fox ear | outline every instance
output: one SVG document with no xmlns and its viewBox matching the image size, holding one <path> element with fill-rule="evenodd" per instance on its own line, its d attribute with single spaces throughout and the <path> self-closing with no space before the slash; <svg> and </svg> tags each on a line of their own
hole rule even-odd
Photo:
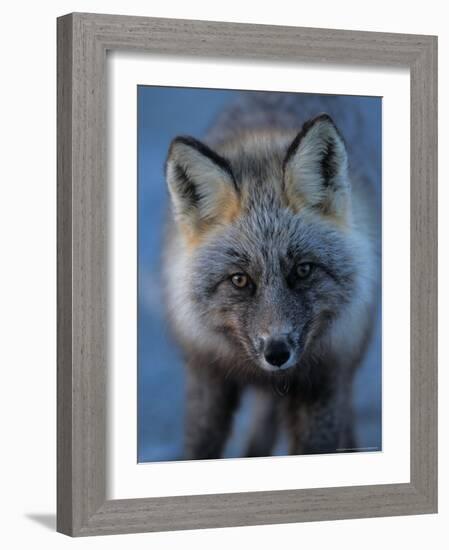
<svg viewBox="0 0 449 550">
<path fill-rule="evenodd" d="M 229 162 L 199 141 L 190 137 L 176 137 L 171 144 L 166 164 L 166 178 L 176 219 L 181 222 L 188 225 L 192 230 L 199 230 L 212 223 L 228 221 L 238 211 L 238 192 Z"/>
<path fill-rule="evenodd" d="M 290 206 L 297 211 L 303 207 L 307 206 L 320 210 L 322 213 L 344 218 L 349 214 L 350 186 L 347 173 L 347 153 L 343 139 L 331 118 L 327 114 L 323 114 L 305 123 L 301 131 L 293 141 L 288 149 L 284 162 L 284 187 Z"/>
</svg>

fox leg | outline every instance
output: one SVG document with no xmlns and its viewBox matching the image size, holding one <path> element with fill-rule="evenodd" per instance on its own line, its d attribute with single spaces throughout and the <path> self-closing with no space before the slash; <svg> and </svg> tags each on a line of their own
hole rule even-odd
<svg viewBox="0 0 449 550">
<path fill-rule="evenodd" d="M 185 437 L 185 459 L 213 459 L 220 458 L 232 426 L 233 414 L 239 402 L 240 390 L 236 384 L 215 373 L 208 372 L 206 367 L 198 369 L 188 367 L 186 426 Z"/>
<path fill-rule="evenodd" d="M 353 433 L 352 416 L 351 408 L 334 399 L 299 405 L 290 404 L 288 410 L 288 418 L 290 437 L 290 454 L 308 454 L 329 453 L 346 450 L 352 450 L 355 446 L 355 441 Z"/>
<path fill-rule="evenodd" d="M 343 433 L 341 439 L 339 447 L 342 451 L 357 451 L 357 439 L 355 433 L 354 426 L 352 420 L 352 414 L 351 418 L 347 420 L 346 424 L 346 428 Z"/>
</svg>

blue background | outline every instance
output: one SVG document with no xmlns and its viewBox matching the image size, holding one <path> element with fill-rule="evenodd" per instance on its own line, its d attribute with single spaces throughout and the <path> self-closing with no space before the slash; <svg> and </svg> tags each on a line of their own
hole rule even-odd
<svg viewBox="0 0 449 550">
<path fill-rule="evenodd" d="M 176 135 L 187 134 L 201 139 L 219 112 L 243 92 L 236 91 L 138 86 L 138 286 L 138 443 L 137 462 L 174 460 L 182 458 L 184 411 L 184 374 L 180 353 L 170 336 L 164 316 L 161 288 L 161 254 L 168 198 L 164 177 L 164 163 L 170 142 Z M 372 97 L 295 94 L 299 102 L 303 102 L 306 118 L 325 111 L 331 114 L 347 142 L 350 157 L 356 166 L 368 166 L 366 176 L 375 182 L 380 200 L 381 192 L 381 99 Z M 367 357 L 356 377 L 354 396 L 358 442 L 360 447 L 372 447 L 381 450 L 381 316 L 380 309 L 374 336 Z M 249 391 L 237 416 L 233 433 L 225 452 L 226 457 L 240 456 L 251 419 L 251 401 L 253 397 Z M 276 448 L 276 454 L 286 454 L 286 441 L 283 435 Z"/>
</svg>

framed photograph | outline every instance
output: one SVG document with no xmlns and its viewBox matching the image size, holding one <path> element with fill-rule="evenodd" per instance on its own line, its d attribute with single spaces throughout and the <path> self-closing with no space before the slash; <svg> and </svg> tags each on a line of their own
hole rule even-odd
<svg viewBox="0 0 449 550">
<path fill-rule="evenodd" d="M 437 37 L 89 14 L 69 14 L 58 19 L 58 532 L 78 536 L 430 513 L 437 512 Z"/>
</svg>

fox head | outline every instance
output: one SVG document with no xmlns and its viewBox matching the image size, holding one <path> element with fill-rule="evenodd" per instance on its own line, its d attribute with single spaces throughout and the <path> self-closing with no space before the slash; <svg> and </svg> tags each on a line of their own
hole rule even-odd
<svg viewBox="0 0 449 550">
<path fill-rule="evenodd" d="M 182 289 L 177 294 L 177 303 L 172 303 L 172 315 L 179 318 L 180 329 L 195 345 L 219 349 L 256 369 L 271 372 L 284 372 L 299 366 L 320 349 L 320 344 L 329 332 L 331 325 L 353 298 L 357 267 L 357 246 L 351 235 L 351 190 L 347 172 L 347 153 L 343 139 L 329 115 L 320 115 L 305 124 L 297 135 L 263 133 L 243 136 L 212 149 L 192 137 L 178 137 L 171 143 L 166 165 L 166 177 L 175 220 L 182 243 L 176 254 L 183 258 L 168 259 L 178 266 L 172 272 L 170 284 Z"/>
</svg>

